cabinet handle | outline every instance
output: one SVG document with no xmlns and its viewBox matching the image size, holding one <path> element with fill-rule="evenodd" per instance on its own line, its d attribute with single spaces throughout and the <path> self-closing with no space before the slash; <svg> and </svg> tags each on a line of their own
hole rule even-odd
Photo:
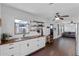
<svg viewBox="0 0 79 59">
<path fill-rule="evenodd" d="M 15 47 L 12 47 L 8 49 L 13 49 Z"/>
<path fill-rule="evenodd" d="M 29 44 L 27 44 L 27 47 L 29 47 Z"/>
</svg>

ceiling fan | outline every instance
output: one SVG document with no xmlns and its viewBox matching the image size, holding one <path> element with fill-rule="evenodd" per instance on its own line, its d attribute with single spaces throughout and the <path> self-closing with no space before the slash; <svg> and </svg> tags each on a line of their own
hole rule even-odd
<svg viewBox="0 0 79 59">
<path fill-rule="evenodd" d="M 65 20 L 64 19 L 64 17 L 69 17 L 69 15 L 62 15 L 62 16 L 58 13 L 56 13 L 55 19 Z"/>
</svg>

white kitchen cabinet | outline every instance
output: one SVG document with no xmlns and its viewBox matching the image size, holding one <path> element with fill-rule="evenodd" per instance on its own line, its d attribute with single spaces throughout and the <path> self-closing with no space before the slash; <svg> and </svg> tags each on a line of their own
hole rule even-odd
<svg viewBox="0 0 79 59">
<path fill-rule="evenodd" d="M 35 51 L 40 48 L 38 48 L 38 43 L 37 45 L 39 38 L 36 38 L 32 40 L 32 44 L 34 45 L 30 45 L 33 47 L 33 51 Z M 31 49 L 32 49 L 32 48 L 31 47 Z"/>
<path fill-rule="evenodd" d="M 27 55 L 28 55 L 40 49 L 41 48 L 45 47 L 45 38 L 39 37 L 41 38 L 37 38 L 29 40 L 28 40 L 21 42 L 21 47 L 20 45 L 21 49 L 21 53 L 20 56 Z"/>
<path fill-rule="evenodd" d="M 44 37 L 40 37 L 40 39 L 39 37 L 36 43 L 37 43 L 37 48 L 39 49 L 45 46 L 46 41 Z"/>
<path fill-rule="evenodd" d="M 40 46 L 41 44 L 40 48 L 45 46 L 46 42 L 45 38 L 46 40 L 46 38 L 41 37 L 40 43 L 41 41 Z"/>
<path fill-rule="evenodd" d="M 0 52 L 1 54 L 0 55 L 3 56 L 18 56 L 19 54 L 20 48 L 19 50 L 20 45 L 19 47 L 20 43 L 21 42 L 18 42 L 9 44 L 1 45 L 0 48 Z"/>
<path fill-rule="evenodd" d="M 25 40 L 27 41 L 22 41 L 20 47 L 21 51 L 20 52 L 20 56 L 26 55 L 30 54 L 31 50 L 32 47 L 31 46 L 30 48 L 31 44 L 30 40 Z"/>
<path fill-rule="evenodd" d="M 0 46 L 0 55 L 3 56 L 23 56 L 28 55 L 44 47 L 45 47 L 46 40 L 45 37 L 38 37 L 40 38 L 36 38 L 22 41 L 9 44 L 1 45 Z"/>
<path fill-rule="evenodd" d="M 37 50 L 36 43 L 37 38 L 30 40 L 29 47 L 30 51 L 29 55 L 30 54 L 36 51 Z"/>
<path fill-rule="evenodd" d="M 7 55 L 8 57 L 10 53 L 9 52 L 8 45 L 4 45 L 0 46 L 0 55 L 2 56 L 6 56 Z"/>
</svg>

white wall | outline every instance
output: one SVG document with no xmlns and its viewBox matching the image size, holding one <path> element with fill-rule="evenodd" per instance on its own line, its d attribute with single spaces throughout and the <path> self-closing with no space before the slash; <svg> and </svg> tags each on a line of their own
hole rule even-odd
<svg viewBox="0 0 79 59">
<path fill-rule="evenodd" d="M 76 26 L 76 55 L 78 55 L 79 57 L 79 23 L 77 23 Z"/>
<path fill-rule="evenodd" d="M 48 36 L 50 33 L 50 28 L 46 28 L 51 25 L 50 24 L 50 23 L 46 21 L 45 24 L 44 31 L 44 35 Z"/>
<path fill-rule="evenodd" d="M 0 19 L 1 17 L 1 3 L 0 5 Z M 0 28 L 0 40 L 1 38 L 1 26 Z"/>
<path fill-rule="evenodd" d="M 55 24 L 54 25 L 54 29 L 55 27 L 54 32 L 54 39 L 61 37 L 62 33 L 62 24 L 59 23 L 59 36 L 58 33 L 58 27 L 57 23 Z"/>
<path fill-rule="evenodd" d="M 2 28 L 2 32 L 9 33 L 12 35 L 14 36 L 12 37 L 21 37 L 23 35 L 15 35 L 14 32 L 14 20 L 17 19 L 22 19 L 28 21 L 32 20 L 30 21 L 35 20 L 42 21 L 43 19 L 34 15 L 30 14 L 30 13 L 19 10 L 8 6 L 2 5 L 2 19 L 3 17 L 2 25 L 3 23 Z M 26 36 L 32 35 L 30 36 L 35 35 L 40 35 L 36 32 L 30 32 L 30 34 L 26 34 Z M 37 20 L 37 18 L 38 18 L 38 19 Z"/>
</svg>

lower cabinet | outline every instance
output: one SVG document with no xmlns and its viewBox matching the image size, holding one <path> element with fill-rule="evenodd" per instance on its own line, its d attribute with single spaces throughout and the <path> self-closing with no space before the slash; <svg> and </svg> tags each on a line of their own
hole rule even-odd
<svg viewBox="0 0 79 59">
<path fill-rule="evenodd" d="M 3 56 L 17 56 L 21 53 L 19 51 L 21 50 L 19 48 L 20 42 L 16 42 L 18 43 L 14 43 L 2 45 L 0 47 L 0 55 Z"/>
<path fill-rule="evenodd" d="M 22 41 L 14 43 L 2 45 L 0 45 L 0 56 L 23 56 L 28 55 L 44 47 L 45 47 L 46 40 L 45 37 L 40 37 L 38 38 L 27 40 Z"/>
<path fill-rule="evenodd" d="M 31 51 L 32 45 L 31 47 L 32 43 L 31 45 L 31 40 L 26 40 L 28 41 L 22 41 L 20 47 L 21 48 L 20 52 L 20 56 L 22 56 L 27 55 L 31 53 Z"/>
</svg>

